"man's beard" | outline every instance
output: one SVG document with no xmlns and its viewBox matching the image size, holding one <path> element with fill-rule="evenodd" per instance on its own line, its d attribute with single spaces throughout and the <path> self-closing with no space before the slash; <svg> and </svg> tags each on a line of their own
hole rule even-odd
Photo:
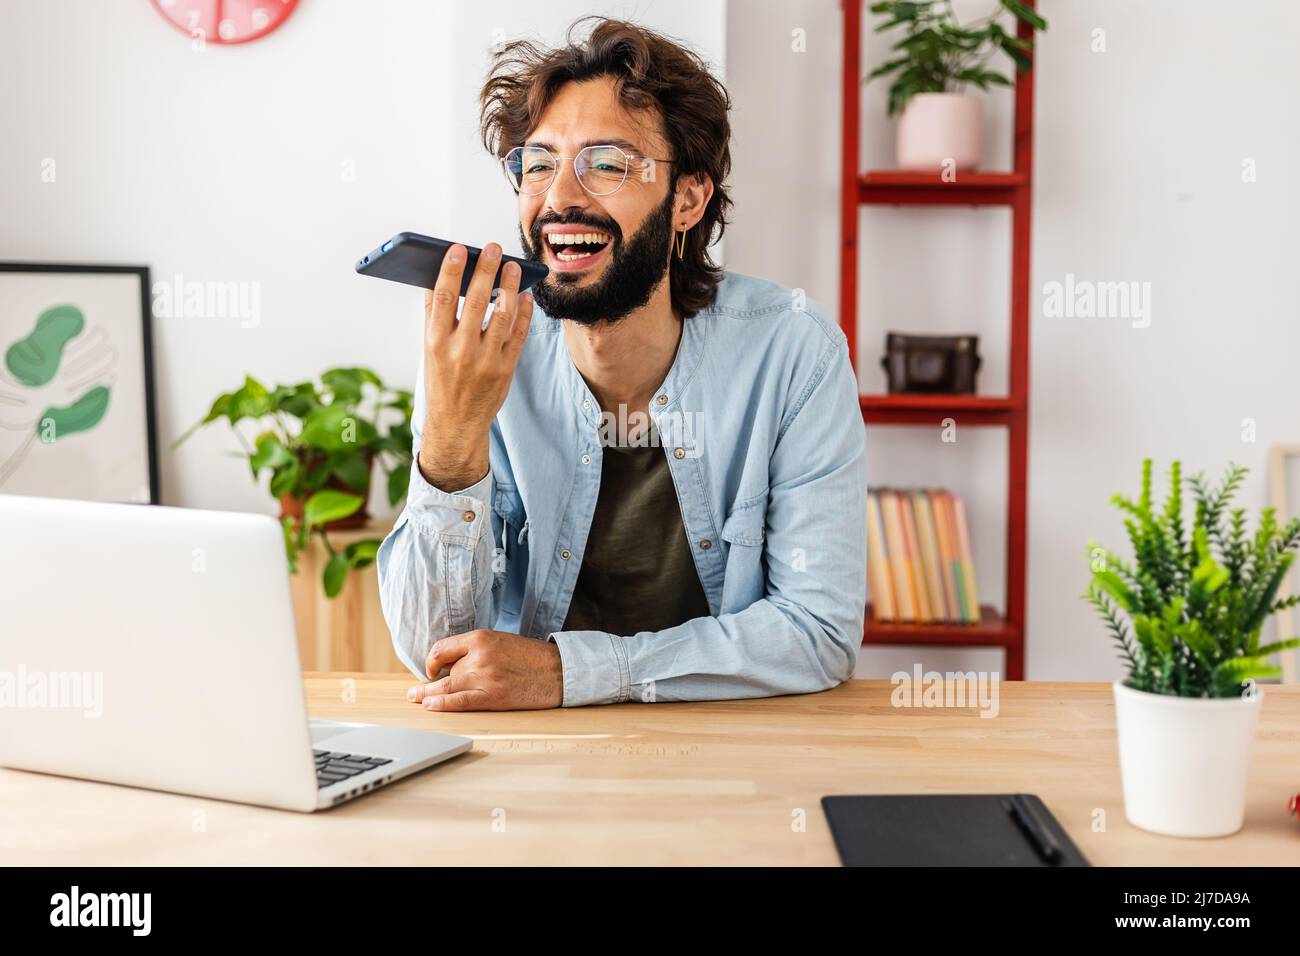
<svg viewBox="0 0 1300 956">
<path fill-rule="evenodd" d="M 570 320 L 585 325 L 614 324 L 646 304 L 668 270 L 668 254 L 673 235 L 671 219 L 675 191 L 670 189 L 664 202 L 652 212 L 624 247 L 622 234 L 615 222 L 588 218 L 571 224 L 600 230 L 612 236 L 609 261 L 603 278 L 589 287 L 575 286 L 581 275 L 553 270 L 533 291 L 536 302 L 547 315 Z M 528 258 L 543 263 L 543 226 L 553 223 L 570 223 L 556 216 L 533 221 L 531 242 L 520 225 L 521 244 Z"/>
</svg>

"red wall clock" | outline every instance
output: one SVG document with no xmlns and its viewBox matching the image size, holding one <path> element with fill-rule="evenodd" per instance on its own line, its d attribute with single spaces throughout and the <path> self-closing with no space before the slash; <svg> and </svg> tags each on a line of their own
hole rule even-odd
<svg viewBox="0 0 1300 956">
<path fill-rule="evenodd" d="M 282 25 L 297 6 L 298 0 L 149 0 L 169 23 L 188 36 L 219 44 L 237 44 L 256 40 L 267 35 Z"/>
</svg>

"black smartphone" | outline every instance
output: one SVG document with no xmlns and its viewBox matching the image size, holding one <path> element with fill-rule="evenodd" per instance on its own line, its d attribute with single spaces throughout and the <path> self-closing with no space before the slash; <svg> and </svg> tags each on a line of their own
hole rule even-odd
<svg viewBox="0 0 1300 956">
<path fill-rule="evenodd" d="M 356 262 L 356 271 L 361 274 L 390 280 L 426 289 L 434 288 L 444 256 L 454 242 L 410 232 L 400 232 Z M 500 285 L 505 262 L 516 262 L 521 268 L 519 291 L 524 291 L 543 279 L 550 271 L 544 264 L 504 254 L 493 284 L 494 289 Z M 468 255 L 460 290 L 461 297 L 467 292 L 481 249 L 466 244 Z"/>
</svg>

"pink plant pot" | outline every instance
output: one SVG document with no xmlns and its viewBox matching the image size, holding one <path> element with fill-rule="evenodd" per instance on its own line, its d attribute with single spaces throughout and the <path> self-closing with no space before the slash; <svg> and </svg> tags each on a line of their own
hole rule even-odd
<svg viewBox="0 0 1300 956">
<path fill-rule="evenodd" d="M 898 168 L 905 170 L 941 172 L 947 169 L 966 171 L 976 169 L 981 162 L 983 125 L 982 97 L 965 93 L 919 93 L 909 99 L 897 127 L 896 153 Z"/>
</svg>

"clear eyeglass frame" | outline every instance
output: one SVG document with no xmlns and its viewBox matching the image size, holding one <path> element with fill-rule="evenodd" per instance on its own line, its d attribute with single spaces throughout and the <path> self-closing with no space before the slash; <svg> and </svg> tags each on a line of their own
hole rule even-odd
<svg viewBox="0 0 1300 956">
<path fill-rule="evenodd" d="M 671 164 L 671 161 L 642 156 L 628 152 L 613 144 L 596 144 L 582 148 L 575 157 L 556 156 L 542 146 L 518 146 L 511 149 L 500 161 L 503 173 L 516 193 L 530 196 L 541 195 L 549 189 L 560 169 L 560 163 L 567 160 L 573 162 L 575 174 L 583 189 L 593 196 L 609 196 L 621 189 L 634 167 L 639 166 L 643 178 L 647 170 L 652 173 L 656 164 Z M 525 181 L 524 156 L 550 160 L 549 172 L 534 173 L 531 181 Z M 607 164 L 611 159 L 616 163 L 613 169 L 601 171 L 596 160 L 603 158 Z"/>
</svg>

